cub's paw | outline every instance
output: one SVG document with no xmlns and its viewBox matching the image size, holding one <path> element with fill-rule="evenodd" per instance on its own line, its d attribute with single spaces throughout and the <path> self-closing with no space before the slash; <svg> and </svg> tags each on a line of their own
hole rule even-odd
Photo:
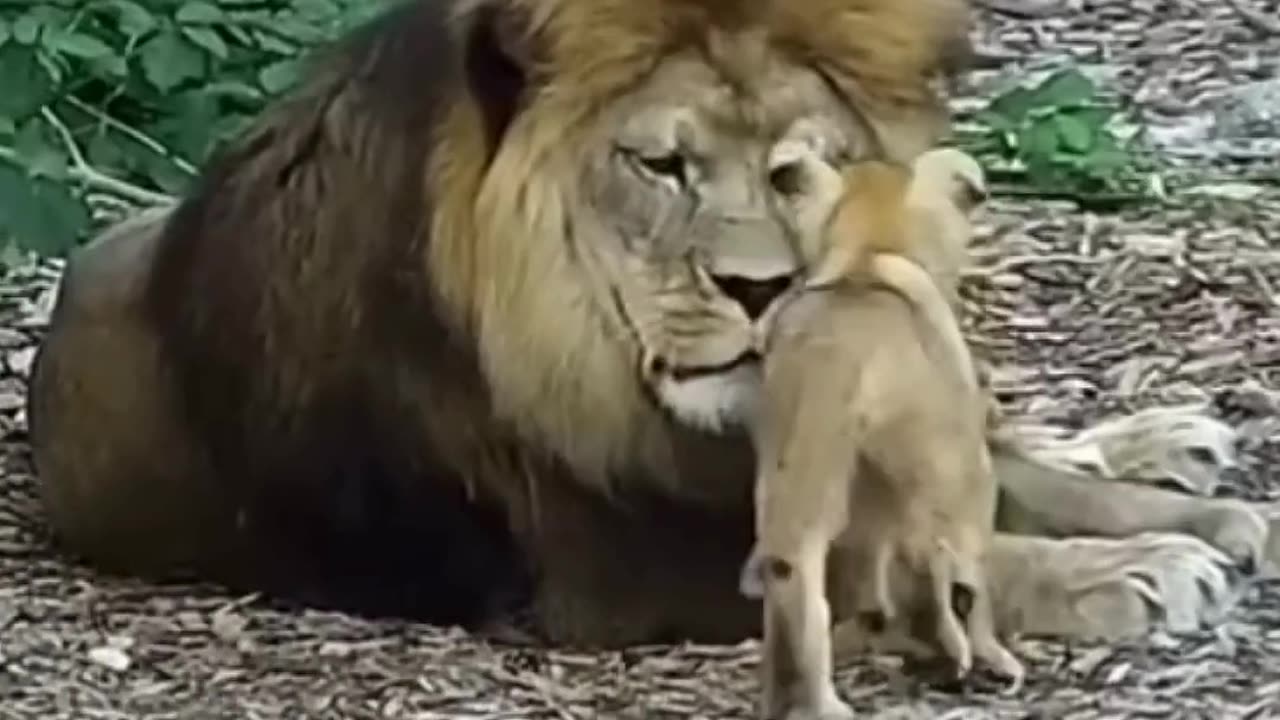
<svg viewBox="0 0 1280 720">
<path fill-rule="evenodd" d="M 795 707 L 789 710 L 784 716 L 784 720 L 853 720 L 857 715 L 850 706 L 838 698 L 834 696 L 819 706 L 810 708 Z"/>
<path fill-rule="evenodd" d="M 1034 635 L 1107 640 L 1135 636 L 1159 627 L 1174 632 L 1186 632 L 1219 623 L 1241 597 L 1234 564 L 1225 553 L 1194 536 L 1175 533 L 1145 533 L 1125 538 L 1071 538 L 1058 540 L 1010 535 L 999 536 L 988 558 L 987 566 L 999 631 Z"/>
<path fill-rule="evenodd" d="M 780 686 L 767 686 L 763 694 L 760 715 L 764 720 L 852 720 L 856 715 L 851 707 L 840 698 L 830 677 L 826 675 L 817 686 L 803 687 L 804 682 L 784 688 Z"/>
<path fill-rule="evenodd" d="M 925 635 L 912 639 L 926 646 L 932 646 L 951 662 L 958 678 L 968 674 L 973 665 L 974 649 L 968 630 L 969 622 L 983 590 L 980 559 L 974 554 L 957 553 L 954 544 L 943 538 L 920 534 L 914 528 L 901 533 L 895 526 L 873 538 L 863 550 L 865 572 L 856 572 L 855 613 L 874 646 L 894 645 L 895 630 L 902 626 L 922 629 Z"/>
</svg>

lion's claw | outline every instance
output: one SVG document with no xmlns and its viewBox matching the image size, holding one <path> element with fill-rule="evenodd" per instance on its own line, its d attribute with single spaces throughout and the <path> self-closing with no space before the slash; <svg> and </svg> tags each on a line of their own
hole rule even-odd
<svg viewBox="0 0 1280 720">
<path fill-rule="evenodd" d="M 1267 521 L 1260 512 L 1243 502 L 1236 500 L 1223 499 L 1211 501 L 1215 504 L 1207 509 L 1194 521 L 1193 533 L 1225 553 L 1234 563 L 1236 569 L 1245 576 L 1255 575 L 1262 564 L 1269 530 Z"/>
</svg>

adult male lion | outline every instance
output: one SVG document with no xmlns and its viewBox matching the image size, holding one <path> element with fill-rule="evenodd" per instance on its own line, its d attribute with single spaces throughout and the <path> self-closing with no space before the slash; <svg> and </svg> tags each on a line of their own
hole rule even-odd
<svg viewBox="0 0 1280 720">
<path fill-rule="evenodd" d="M 65 542 L 104 569 L 155 576 L 185 572 L 333 607 L 472 624 L 528 605 L 551 640 L 610 645 L 678 638 L 733 640 L 757 631 L 759 611 L 737 596 L 737 570 L 751 544 L 751 455 L 740 424 L 755 376 L 750 324 L 799 270 L 791 242 L 772 212 L 768 148 L 804 120 L 839 155 L 909 158 L 937 138 L 945 117 L 929 83 L 963 39 L 963 7 L 943 0 L 413 0 L 355 35 L 206 170 L 198 186 L 172 211 L 157 211 L 113 229 L 70 262 L 32 384 L 30 417 L 35 456 L 51 521 Z M 1250 558 L 1264 533 L 1256 515 L 1238 505 L 1067 476 L 998 446 L 1005 526 L 1042 537 L 1001 535 L 989 560 L 1001 623 L 1030 632 L 1108 636 L 1145 629 L 1160 609 L 1176 622 L 1195 622 L 1222 607 L 1228 588 L 1227 557 L 1193 535 L 1130 535 L 1142 529 L 1182 529 Z M 1123 536 L 1112 539 L 1048 539 L 1066 532 Z"/>
</svg>

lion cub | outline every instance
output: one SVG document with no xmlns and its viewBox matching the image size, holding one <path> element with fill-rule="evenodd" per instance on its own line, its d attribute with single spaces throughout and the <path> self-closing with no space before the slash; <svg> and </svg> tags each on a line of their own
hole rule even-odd
<svg viewBox="0 0 1280 720">
<path fill-rule="evenodd" d="M 985 402 L 954 311 L 957 278 L 967 256 L 968 214 L 985 185 L 977 162 L 956 150 L 925 152 L 910 169 L 878 161 L 860 162 L 839 173 L 816 157 L 800 158 L 806 174 L 792 208 L 802 237 L 821 237 L 807 246 L 820 253 L 804 287 L 766 319 L 763 390 L 757 424 L 756 544 L 743 570 L 742 591 L 751 596 L 764 596 L 764 718 L 853 718 L 852 710 L 837 697 L 832 678 L 831 612 L 825 583 L 829 552 L 856 582 L 851 588 L 833 588 L 835 598 L 849 590 L 854 608 L 872 627 L 867 640 L 895 621 L 931 635 L 964 674 L 976 656 L 1007 675 L 1021 678 L 1021 664 L 996 638 L 980 562 L 993 531 L 996 488 L 985 438 Z M 893 648 L 921 649 L 904 632 Z"/>
</svg>

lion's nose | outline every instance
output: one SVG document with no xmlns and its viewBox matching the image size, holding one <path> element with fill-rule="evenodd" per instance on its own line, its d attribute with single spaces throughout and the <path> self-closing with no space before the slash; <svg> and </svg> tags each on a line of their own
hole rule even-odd
<svg viewBox="0 0 1280 720">
<path fill-rule="evenodd" d="M 794 280 L 793 275 L 781 275 L 762 279 L 758 279 L 735 275 L 713 275 L 712 279 L 723 292 L 742 306 L 749 317 L 753 320 L 757 318 L 767 309 L 771 302 L 784 292 Z"/>
</svg>

